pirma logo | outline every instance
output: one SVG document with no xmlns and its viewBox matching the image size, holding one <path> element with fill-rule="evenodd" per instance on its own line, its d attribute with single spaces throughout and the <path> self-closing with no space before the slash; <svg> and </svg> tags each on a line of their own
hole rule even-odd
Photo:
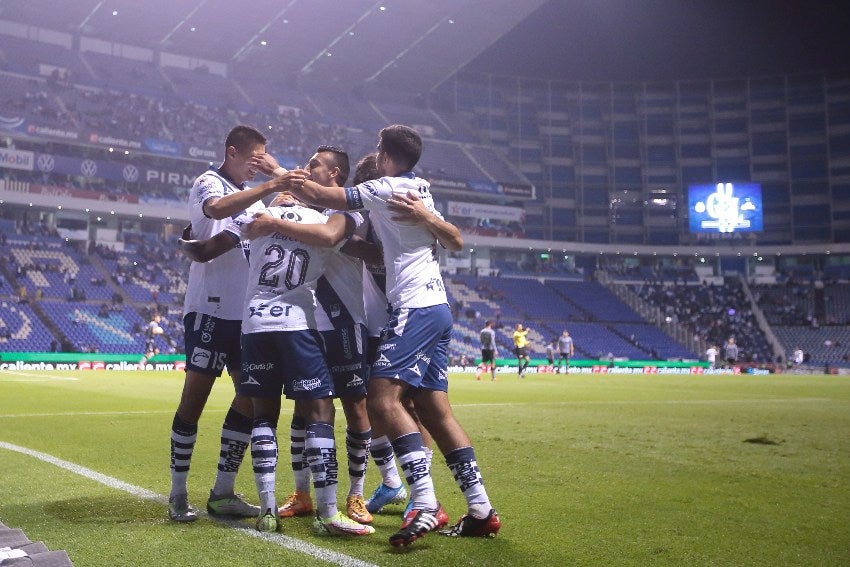
<svg viewBox="0 0 850 567">
<path fill-rule="evenodd" d="M 205 368 L 209 367 L 211 356 L 211 351 L 197 347 L 194 348 L 191 359 L 192 364 L 196 366 L 201 368 Z"/>
</svg>

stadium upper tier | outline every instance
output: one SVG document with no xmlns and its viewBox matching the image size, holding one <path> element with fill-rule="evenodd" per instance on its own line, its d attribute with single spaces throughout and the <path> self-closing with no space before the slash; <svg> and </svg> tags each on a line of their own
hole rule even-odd
<svg viewBox="0 0 850 567">
<path fill-rule="evenodd" d="M 319 143 L 344 145 L 354 157 L 374 149 L 377 130 L 391 121 L 413 124 L 425 136 L 425 149 L 418 168 L 438 189 L 525 208 L 521 227 L 501 232 L 541 240 L 601 244 L 686 245 L 743 244 L 779 246 L 850 242 L 850 185 L 847 162 L 850 151 L 850 71 L 736 79 L 645 83 L 574 83 L 456 73 L 433 91 L 417 95 L 367 87 L 320 90 L 302 88 L 290 77 L 252 77 L 241 67 L 219 73 L 200 66 L 190 69 L 88 51 L 82 52 L 30 40 L 4 37 L 3 95 L 0 101 L 0 126 L 11 136 L 26 136 L 46 143 L 57 141 L 155 154 L 166 158 L 217 161 L 222 137 L 236 123 L 255 124 L 269 134 L 269 148 L 287 166 L 300 165 Z M 688 200 L 691 188 L 719 183 L 753 186 L 760 196 L 758 228 L 746 233 L 700 232 L 690 223 L 700 203 Z"/>
</svg>

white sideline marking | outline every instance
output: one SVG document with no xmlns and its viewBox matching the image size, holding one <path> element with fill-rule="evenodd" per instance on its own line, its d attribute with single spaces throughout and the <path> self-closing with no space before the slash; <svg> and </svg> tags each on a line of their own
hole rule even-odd
<svg viewBox="0 0 850 567">
<path fill-rule="evenodd" d="M 7 382 L 32 382 L 55 381 L 78 381 L 79 378 L 67 376 L 52 376 L 41 374 L 35 374 L 24 372 L 8 370 L 4 370 L 0 375 L 0 381 Z M 13 375 L 27 378 L 23 379 L 6 378 L 6 375 Z"/>
<path fill-rule="evenodd" d="M 302 540 L 280 534 L 262 533 L 248 528 L 236 521 L 211 518 L 205 512 L 199 511 L 198 513 L 230 528 L 252 537 L 273 543 L 285 548 L 344 567 L 378 567 L 375 565 L 341 553 L 322 548 Z M 0 449 L 5 449 L 30 456 L 89 479 L 100 483 L 110 488 L 118 489 L 137 497 L 167 505 L 168 501 L 167 497 L 140 487 L 133 485 L 62 459 L 24 447 L 0 441 Z"/>
</svg>

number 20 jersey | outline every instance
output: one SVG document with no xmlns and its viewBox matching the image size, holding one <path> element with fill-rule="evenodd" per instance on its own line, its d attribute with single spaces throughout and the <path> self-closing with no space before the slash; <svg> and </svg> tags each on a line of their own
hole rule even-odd
<svg viewBox="0 0 850 567">
<path fill-rule="evenodd" d="M 252 240 L 250 248 L 248 286 L 242 324 L 242 334 L 262 332 L 316 329 L 316 301 L 315 294 L 317 281 L 324 272 L 326 259 L 331 249 L 308 245 L 277 233 Z M 300 206 L 274 207 L 266 209 L 265 213 L 293 222 L 305 224 L 325 224 L 328 218 L 318 211 Z"/>
</svg>

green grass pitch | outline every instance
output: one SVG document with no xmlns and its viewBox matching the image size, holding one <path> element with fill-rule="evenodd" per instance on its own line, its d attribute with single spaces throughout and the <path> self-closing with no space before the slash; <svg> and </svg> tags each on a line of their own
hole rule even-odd
<svg viewBox="0 0 850 567">
<path fill-rule="evenodd" d="M 376 534 L 362 539 L 344 539 L 314 535 L 308 518 L 284 520 L 284 537 L 260 539 L 247 522 L 224 525 L 204 516 L 192 525 L 169 523 L 163 502 L 169 486 L 168 434 L 183 380 L 179 372 L 74 372 L 0 371 L 0 521 L 55 549 L 66 549 L 76 566 L 161 565 L 414 565 L 418 566 L 547 565 L 850 565 L 850 377 L 817 375 L 722 376 L 604 375 L 571 376 L 502 374 L 497 382 L 477 381 L 470 375 L 452 375 L 450 393 L 457 416 L 472 438 L 489 495 L 503 520 L 503 529 L 496 539 L 451 539 L 432 534 L 403 551 L 393 550 L 386 539 L 399 526 L 401 506 L 375 518 Z M 190 500 L 202 510 L 214 477 L 220 425 L 233 391 L 229 379 L 219 380 L 202 419 L 190 479 Z M 434 457 L 434 476 L 438 494 L 453 521 L 466 510 L 463 500 L 440 457 Z M 278 473 L 278 498 L 286 497 L 292 486 L 286 444 L 291 404 L 285 404 L 281 432 L 283 460 Z M 237 489 L 257 502 L 249 460 L 239 474 Z M 365 482 L 368 496 L 378 479 L 371 465 Z M 105 484 L 91 477 L 91 471 L 104 475 Z M 337 424 L 337 440 L 342 439 L 343 425 Z"/>
</svg>

